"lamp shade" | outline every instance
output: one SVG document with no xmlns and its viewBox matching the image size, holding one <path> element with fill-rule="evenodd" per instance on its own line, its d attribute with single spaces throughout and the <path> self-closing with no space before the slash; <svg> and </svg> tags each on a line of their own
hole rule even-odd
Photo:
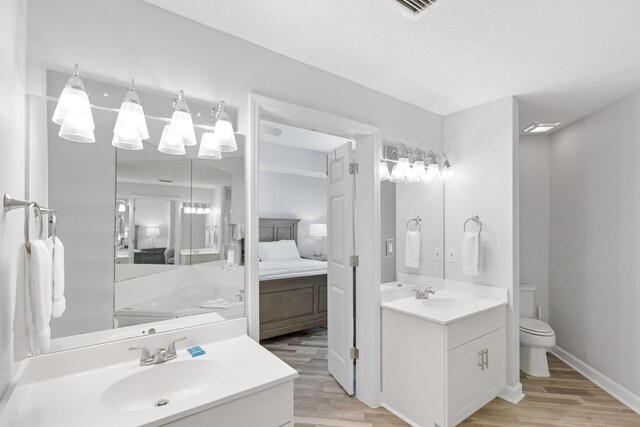
<svg viewBox="0 0 640 427">
<path fill-rule="evenodd" d="M 125 203 L 120 203 L 118 208 L 118 212 L 122 213 L 125 212 L 126 212 L 126 207 Z"/>
<path fill-rule="evenodd" d="M 391 174 L 390 181 L 394 183 L 401 183 L 405 182 L 405 175 L 402 173 L 401 169 L 398 164 L 397 164 L 393 166 Z"/>
<path fill-rule="evenodd" d="M 174 111 L 170 124 L 171 129 L 172 133 L 180 136 L 183 140 L 183 144 L 186 146 L 194 146 L 197 144 L 197 140 L 195 134 L 193 123 L 190 113 L 182 111 Z"/>
<path fill-rule="evenodd" d="M 142 149 L 142 140 L 148 139 L 149 135 L 143 108 L 140 104 L 135 90 L 132 88 L 128 93 L 119 110 L 114 130 L 114 138 L 112 141 L 112 145 L 118 148 L 132 150 L 137 150 Z"/>
<path fill-rule="evenodd" d="M 58 136 L 68 140 L 85 143 L 91 143 L 95 142 L 94 130 L 95 126 L 92 115 L 90 102 L 82 81 L 79 76 L 78 66 L 76 64 L 74 74 L 69 78 L 60 96 L 52 117 L 52 121 L 57 124 L 62 125 Z"/>
<path fill-rule="evenodd" d="M 440 176 L 440 172 L 439 167 L 437 163 L 431 163 L 427 168 L 426 174 L 425 178 L 427 182 L 430 182 L 433 178 L 438 177 Z"/>
<path fill-rule="evenodd" d="M 185 149 L 183 140 L 180 136 L 173 133 L 169 124 L 164 127 L 160 142 L 157 150 L 166 154 L 175 155 L 185 155 Z"/>
<path fill-rule="evenodd" d="M 385 181 L 390 179 L 390 174 L 387 163 L 385 162 L 380 162 L 379 167 L 379 178 L 381 181 Z"/>
<path fill-rule="evenodd" d="M 204 159 L 221 159 L 222 157 L 219 139 L 215 135 L 213 132 L 204 132 L 201 141 L 199 149 L 198 157 Z"/>
<path fill-rule="evenodd" d="M 327 237 L 327 225 L 323 223 L 316 223 L 310 225 L 310 234 L 309 232 L 310 237 L 316 238 L 320 238 Z"/>
<path fill-rule="evenodd" d="M 443 180 L 446 180 L 452 177 L 453 175 L 453 171 L 450 164 L 448 160 L 446 160 L 443 166 L 442 175 Z"/>
<path fill-rule="evenodd" d="M 89 121 L 87 118 L 85 113 L 79 113 L 71 112 L 66 115 L 59 132 L 61 138 L 76 142 L 87 143 L 95 143 L 95 137 L 92 125 L 93 120 Z"/>
<path fill-rule="evenodd" d="M 160 235 L 160 231 L 159 227 L 148 227 L 146 231 L 146 235 L 149 237 L 157 237 Z"/>
<path fill-rule="evenodd" d="M 124 137 L 114 133 L 112 140 L 112 146 L 122 149 L 131 150 L 143 150 L 143 145 L 142 140 L 140 136 Z"/>
<path fill-rule="evenodd" d="M 237 151 L 237 145 L 236 141 L 235 136 L 231 122 L 226 120 L 218 120 L 215 125 L 214 133 L 220 142 L 220 150 L 224 152 L 232 152 Z"/>
</svg>

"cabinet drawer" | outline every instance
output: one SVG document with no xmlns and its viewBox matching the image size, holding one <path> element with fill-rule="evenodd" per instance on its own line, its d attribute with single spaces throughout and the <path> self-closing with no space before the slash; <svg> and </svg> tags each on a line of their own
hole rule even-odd
<svg viewBox="0 0 640 427">
<path fill-rule="evenodd" d="M 503 306 L 462 320 L 451 324 L 448 324 L 445 329 L 445 347 L 447 351 L 455 348 L 498 329 L 506 325 L 506 307 Z"/>
</svg>

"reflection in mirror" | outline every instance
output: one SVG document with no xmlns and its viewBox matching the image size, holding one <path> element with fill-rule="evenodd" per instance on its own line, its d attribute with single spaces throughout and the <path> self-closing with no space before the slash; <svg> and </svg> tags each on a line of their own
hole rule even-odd
<svg viewBox="0 0 640 427">
<path fill-rule="evenodd" d="M 444 260 L 443 256 L 444 234 L 444 185 L 439 173 L 431 172 L 435 176 L 427 178 L 428 171 L 425 166 L 424 177 L 413 182 L 408 180 L 393 182 L 393 173 L 384 177 L 382 172 L 380 184 L 381 253 L 380 257 L 382 289 L 395 288 L 400 283 L 423 283 L 444 277 Z M 385 149 L 386 161 L 381 162 L 381 172 L 386 165 L 390 171 L 397 163 L 398 155 L 392 156 Z M 410 159 L 412 163 L 419 159 L 414 156 Z M 416 239 L 413 244 L 407 239 Z M 388 209 L 392 205 L 396 209 Z"/>
<path fill-rule="evenodd" d="M 65 245 L 66 310 L 62 317 L 51 319 L 52 338 L 51 351 L 55 351 L 244 316 L 244 269 L 243 262 L 245 213 L 244 164 L 244 139 L 237 134 L 237 151 L 224 153 L 220 160 L 198 160 L 198 146 L 189 146 L 181 157 L 158 152 L 158 145 L 164 128 L 172 113 L 174 95 L 136 89 L 147 114 L 148 137 L 140 151 L 117 149 L 111 145 L 120 101 L 129 88 L 84 78 L 82 82 L 91 96 L 95 143 L 80 144 L 59 137 L 60 126 L 51 121 L 57 100 L 69 77 L 67 73 L 46 71 L 47 97 L 30 96 L 30 132 L 32 137 L 47 140 L 48 172 L 48 204 L 58 211 L 57 235 Z M 198 143 L 206 126 L 211 126 L 210 113 L 217 102 L 202 104 L 188 100 Z M 233 262 L 226 262 L 229 253 L 234 253 Z"/>
</svg>

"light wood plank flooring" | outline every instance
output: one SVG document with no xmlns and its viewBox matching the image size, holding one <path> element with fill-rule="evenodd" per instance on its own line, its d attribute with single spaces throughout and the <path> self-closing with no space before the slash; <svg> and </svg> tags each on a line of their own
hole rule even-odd
<svg viewBox="0 0 640 427">
<path fill-rule="evenodd" d="M 601 389 L 552 355 L 549 355 L 551 378 L 534 378 L 521 373 L 521 379 L 526 398 L 516 406 L 500 399 L 495 399 L 460 425 L 464 426 L 502 427 L 521 426 L 589 426 L 640 427 L 640 416 L 623 405 Z M 404 422 L 382 408 L 373 409 L 346 394 L 327 371 L 327 328 L 315 328 L 310 330 L 262 341 L 264 346 L 299 372 L 300 376 L 295 381 L 295 427 L 329 427 L 405 426 Z"/>
</svg>

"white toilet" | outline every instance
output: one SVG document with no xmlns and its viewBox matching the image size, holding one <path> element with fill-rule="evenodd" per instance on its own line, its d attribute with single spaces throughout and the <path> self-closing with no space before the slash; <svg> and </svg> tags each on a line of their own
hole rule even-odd
<svg viewBox="0 0 640 427">
<path fill-rule="evenodd" d="M 546 354 L 555 344 L 556 340 L 554 331 L 548 324 L 538 319 L 538 315 L 537 308 L 535 304 L 535 287 L 527 285 L 520 285 L 520 369 L 529 375 L 539 377 L 550 377 Z"/>
</svg>

